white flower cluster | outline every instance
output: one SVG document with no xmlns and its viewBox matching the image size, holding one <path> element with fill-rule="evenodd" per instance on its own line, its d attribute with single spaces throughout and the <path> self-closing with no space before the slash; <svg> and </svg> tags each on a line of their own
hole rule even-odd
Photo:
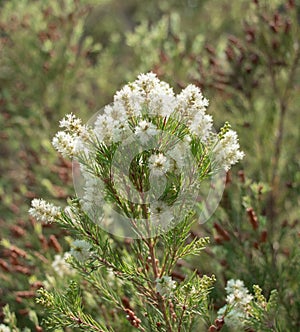
<svg viewBox="0 0 300 332">
<path fill-rule="evenodd" d="M 225 315 L 224 321 L 226 325 L 234 330 L 239 330 L 243 328 L 245 319 L 249 317 L 249 305 L 252 301 L 253 297 L 245 286 L 243 281 L 239 280 L 234 280 L 232 279 L 227 282 L 226 290 L 227 294 L 226 300 L 227 304 L 218 311 L 219 318 Z"/>
<path fill-rule="evenodd" d="M 151 117 L 159 117 L 166 118 L 173 117 L 185 124 L 190 128 L 191 133 L 200 137 L 204 141 L 209 137 L 212 126 L 212 119 L 210 115 L 204 114 L 208 105 L 208 100 L 203 97 L 200 89 L 193 85 L 190 85 L 179 94 L 175 96 L 173 89 L 165 82 L 159 80 L 154 73 L 149 73 L 139 75 L 136 81 L 127 85 L 114 96 L 114 104 L 104 107 L 104 114 L 99 116 L 96 122 L 95 129 L 95 133 L 100 141 L 111 142 L 116 142 L 129 133 L 130 127 L 128 122 L 133 116 L 139 119 L 134 132 L 143 144 L 151 137 L 155 135 L 157 131 L 156 126 L 151 122 L 144 119 L 143 116 L 147 115 Z"/>
<path fill-rule="evenodd" d="M 172 291 L 176 288 L 176 283 L 171 277 L 167 276 L 163 276 L 162 278 L 158 278 L 155 280 L 156 284 L 156 292 L 160 294 L 162 296 L 168 296 L 172 295 Z"/>
<path fill-rule="evenodd" d="M 85 262 L 91 255 L 91 251 L 92 247 L 91 246 L 87 241 L 83 240 L 74 240 L 71 246 L 70 254 L 77 260 L 81 262 Z"/>
<path fill-rule="evenodd" d="M 74 274 L 74 270 L 71 267 L 66 261 L 71 255 L 71 254 L 67 252 L 63 254 L 65 255 L 56 255 L 54 256 L 54 260 L 51 265 L 55 272 L 61 277 L 65 276 L 66 275 L 70 275 Z"/>
<path fill-rule="evenodd" d="M 75 149 L 75 140 L 73 136 L 63 131 L 59 131 L 55 136 L 52 141 L 52 145 L 53 145 L 55 149 L 65 157 L 71 157 L 74 155 Z"/>
<path fill-rule="evenodd" d="M 244 157 L 244 152 L 240 151 L 239 148 L 238 137 L 236 132 L 232 130 L 228 130 L 221 138 L 217 143 L 213 150 L 215 159 L 217 163 L 217 164 L 222 165 L 225 170 L 227 171 L 230 169 L 231 165 L 235 164 Z"/>
<path fill-rule="evenodd" d="M 199 136 L 204 143 L 211 134 L 212 129 L 213 121 L 211 116 L 206 114 L 206 109 L 209 103 L 207 99 L 203 97 L 203 96 L 199 88 L 193 85 L 188 85 L 177 97 L 177 108 L 181 115 L 181 121 L 187 124 L 192 134 Z"/>
<path fill-rule="evenodd" d="M 72 113 L 65 116 L 60 122 L 60 127 L 65 129 L 63 131 L 59 131 L 52 140 L 52 144 L 56 150 L 60 153 L 65 157 L 73 157 L 77 153 L 83 150 L 85 146 L 85 142 L 89 140 L 90 136 L 89 129 L 88 127 L 82 124 L 82 120 L 78 118 Z"/>
<path fill-rule="evenodd" d="M 55 221 L 59 217 L 61 213 L 61 209 L 51 203 L 49 203 L 42 199 L 33 199 L 31 202 L 31 206 L 32 206 L 29 210 L 29 214 L 33 217 L 39 221 L 44 222 L 48 222 L 50 223 Z"/>
<path fill-rule="evenodd" d="M 139 75 L 136 81 L 127 85 L 115 95 L 113 104 L 104 108 L 104 114 L 98 116 L 95 125 L 94 133 L 99 140 L 108 144 L 111 142 L 118 142 L 129 135 L 134 133 L 142 145 L 146 143 L 160 131 L 152 120 L 156 117 L 162 118 L 166 121 L 170 118 L 174 118 L 180 123 L 186 125 L 190 132 L 183 140 L 191 139 L 190 134 L 198 137 L 203 143 L 207 143 L 209 139 L 213 137 L 214 147 L 213 153 L 218 166 L 222 167 L 227 171 L 230 167 L 244 157 L 244 153 L 239 150 L 238 138 L 236 132 L 230 130 L 219 140 L 213 132 L 213 118 L 205 112 L 209 103 L 207 99 L 203 97 L 200 89 L 193 85 L 189 85 L 176 96 L 170 86 L 165 82 L 160 81 L 153 73 Z M 153 169 L 163 173 L 168 169 L 169 165 L 166 159 L 161 154 L 150 159 L 150 165 Z M 133 116 L 135 117 L 134 128 L 131 122 Z"/>
<path fill-rule="evenodd" d="M 77 153 L 85 149 L 87 141 L 94 137 L 106 144 L 121 142 L 130 135 L 134 135 L 141 145 L 145 144 L 160 131 L 155 120 L 161 119 L 166 123 L 171 118 L 186 126 L 189 131 L 185 136 L 189 138 L 193 135 L 198 138 L 204 143 L 208 142 L 211 137 L 215 138 L 214 148 L 215 160 L 226 170 L 245 156 L 240 150 L 236 132 L 229 130 L 218 142 L 213 131 L 213 121 L 211 116 L 205 113 L 209 102 L 203 96 L 200 89 L 194 85 L 189 85 L 176 96 L 168 83 L 159 80 L 154 73 L 140 74 L 135 81 L 126 85 L 115 94 L 113 103 L 104 107 L 104 111 L 96 119 L 94 129 L 84 126 L 81 121 L 72 114 L 67 115 L 60 123 L 60 127 L 65 129 L 57 133 L 52 142 L 55 148 L 64 156 L 73 157 Z"/>
<path fill-rule="evenodd" d="M 205 112 L 209 104 L 199 88 L 194 85 L 189 85 L 176 95 L 168 83 L 159 80 L 155 74 L 151 73 L 140 74 L 135 81 L 126 85 L 114 95 L 113 103 L 104 107 L 102 112 L 95 117 L 94 126 L 83 125 L 81 120 L 73 114 L 69 114 L 59 123 L 63 131 L 58 132 L 52 142 L 55 148 L 64 156 L 75 157 L 79 162 L 77 185 L 79 192 L 81 206 L 91 219 L 105 227 L 111 232 L 115 229 L 111 219 L 116 220 L 116 213 L 105 216 L 104 203 L 116 204 L 118 209 L 126 209 L 137 218 L 149 218 L 157 225 L 173 225 L 189 207 L 194 205 L 199 189 L 200 178 L 203 170 L 204 175 L 218 173 L 220 169 L 227 170 L 245 156 L 240 150 L 237 133 L 225 125 L 218 134 L 213 131 L 213 118 Z M 126 219 L 131 223 L 129 215 L 120 213 L 120 221 Z M 140 204 L 146 204 L 149 212 L 146 217 L 144 210 L 140 208 Z M 123 232 L 127 232 L 126 225 Z M 135 175 L 140 178 L 135 180 Z"/>
<path fill-rule="evenodd" d="M 10 332 L 11 331 L 10 327 L 3 324 L 0 324 L 0 332 Z"/>
<path fill-rule="evenodd" d="M 157 134 L 157 129 L 152 123 L 148 121 L 143 120 L 139 122 L 135 129 L 135 133 L 142 144 L 146 143 L 149 139 Z"/>
<path fill-rule="evenodd" d="M 162 153 L 157 153 L 159 154 L 154 154 L 150 156 L 149 161 L 149 167 L 153 174 L 159 176 L 164 174 L 169 170 L 170 166 L 170 160 Z"/>
</svg>

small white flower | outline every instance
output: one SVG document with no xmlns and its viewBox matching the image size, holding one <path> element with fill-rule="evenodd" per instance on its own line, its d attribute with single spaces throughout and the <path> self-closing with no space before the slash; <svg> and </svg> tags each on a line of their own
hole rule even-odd
<svg viewBox="0 0 300 332">
<path fill-rule="evenodd" d="M 246 317 L 245 313 L 237 309 L 233 308 L 234 309 L 231 309 L 229 313 L 225 315 L 224 321 L 227 326 L 234 331 L 239 331 L 243 330 L 244 326 L 244 322 L 247 316 Z M 220 314 L 222 313 L 221 308 L 218 312 L 218 317 L 220 318 L 223 316 L 221 315 Z M 226 307 L 223 313 L 223 315 L 225 311 L 226 309 Z"/>
<path fill-rule="evenodd" d="M 244 289 L 245 287 L 244 282 L 242 280 L 236 279 L 238 280 L 230 279 L 227 283 L 226 287 L 225 288 L 226 292 L 229 293 L 233 292 L 235 290 L 240 289 Z"/>
<path fill-rule="evenodd" d="M 7 326 L 3 324 L 0 324 L 0 332 L 10 332 L 11 331 L 10 327 Z"/>
<path fill-rule="evenodd" d="M 225 289 L 228 295 L 227 296 L 226 300 L 228 304 L 238 304 L 244 307 L 245 306 L 247 305 L 252 301 L 253 297 L 245 286 L 243 281 L 239 280 L 234 280 L 232 279 L 227 282 L 227 285 Z"/>
<path fill-rule="evenodd" d="M 82 120 L 76 117 L 74 114 L 70 113 L 71 114 L 67 114 L 60 122 L 60 126 L 61 128 L 65 128 L 65 130 L 71 133 L 77 133 L 81 132 L 82 126 L 83 128 L 82 121 Z"/>
<path fill-rule="evenodd" d="M 177 101 L 174 95 L 173 91 L 169 86 L 165 87 L 162 83 L 164 83 L 165 82 L 161 82 L 161 84 L 156 88 L 152 90 L 149 94 L 149 99 L 148 110 L 149 114 L 154 115 L 156 115 L 164 117 L 169 117 L 174 111 L 177 105 Z"/>
<path fill-rule="evenodd" d="M 142 144 L 147 143 L 149 139 L 157 134 L 157 129 L 155 125 L 154 125 L 150 122 L 143 120 L 141 121 L 140 121 L 138 125 L 135 129 L 135 133 L 138 137 Z"/>
<path fill-rule="evenodd" d="M 54 137 L 52 141 L 52 144 L 56 150 L 60 153 L 65 157 L 73 157 L 75 152 L 76 138 L 70 134 L 63 131 L 59 131 Z"/>
<path fill-rule="evenodd" d="M 239 329 L 239 330 L 243 328 L 244 323 L 245 319 L 249 316 L 249 303 L 253 300 L 253 296 L 249 293 L 248 289 L 244 285 L 244 281 L 231 279 L 227 283 L 226 289 L 227 295 L 226 300 L 227 304 L 218 311 L 218 317 L 222 317 L 225 313 L 229 305 L 231 309 L 225 317 L 225 323 L 231 328 L 235 330 Z"/>
<path fill-rule="evenodd" d="M 160 86 L 160 81 L 157 77 L 153 72 L 148 72 L 150 73 L 142 74 L 138 75 L 138 77 L 136 81 L 133 83 L 140 89 L 138 90 L 142 91 L 145 96 L 148 97 L 150 93 L 153 89 L 155 89 Z"/>
<path fill-rule="evenodd" d="M 60 131 L 53 137 L 52 144 L 56 150 L 60 153 L 65 157 L 72 157 L 80 152 L 84 152 L 88 150 L 87 145 L 88 142 L 91 138 L 91 130 L 86 126 L 82 124 L 82 120 L 78 118 L 72 113 L 65 116 L 60 122 L 60 127 L 65 129 L 64 131 Z"/>
<path fill-rule="evenodd" d="M 60 208 L 56 206 L 51 203 L 49 203 L 42 199 L 33 199 L 31 202 L 31 206 L 32 206 L 29 210 L 29 214 L 39 221 L 44 222 L 48 222 L 50 223 L 56 220 L 60 216 L 61 212 Z"/>
<path fill-rule="evenodd" d="M 128 117 L 133 116 L 139 116 L 142 109 L 142 107 L 144 103 L 144 98 L 143 96 L 138 89 L 135 84 L 128 84 L 115 94 L 114 98 L 114 102 L 115 106 L 123 110 Z"/>
<path fill-rule="evenodd" d="M 70 253 L 74 258 L 81 262 L 83 262 L 87 260 L 91 255 L 91 251 L 90 251 L 92 247 L 91 246 L 87 241 L 83 240 L 76 240 L 72 243 L 71 248 L 72 246 Z"/>
<path fill-rule="evenodd" d="M 94 133 L 100 142 L 104 142 L 108 143 L 111 141 L 113 128 L 115 127 L 115 122 L 119 122 L 114 120 L 106 114 L 102 114 L 97 117 L 97 118 L 95 122 Z"/>
<path fill-rule="evenodd" d="M 163 276 L 162 278 L 158 278 L 155 280 L 156 284 L 156 292 L 160 294 L 162 296 L 170 296 L 172 295 L 172 291 L 176 288 L 176 283 L 171 277 L 167 276 Z"/>
<path fill-rule="evenodd" d="M 94 133 L 100 142 L 110 143 L 113 142 L 119 142 L 126 138 L 129 135 L 130 131 L 129 126 L 127 121 L 124 121 L 116 120 L 107 114 L 103 114 L 98 116 L 96 121 L 95 124 Z"/>
<path fill-rule="evenodd" d="M 129 135 L 132 134 L 129 127 L 128 122 L 115 122 L 115 125 L 112 131 L 112 142 L 116 143 L 121 142 L 127 138 L 128 138 Z"/>
<path fill-rule="evenodd" d="M 149 167 L 153 174 L 158 176 L 161 175 L 165 174 L 170 168 L 170 162 L 169 160 L 164 154 L 160 153 L 159 154 L 155 154 L 150 156 L 149 161 Z"/>
<path fill-rule="evenodd" d="M 244 157 L 244 152 L 243 152 L 239 150 L 240 146 L 238 142 L 238 137 L 236 132 L 232 130 L 229 130 L 229 131 L 225 133 L 223 137 L 219 140 L 213 150 L 215 161 L 227 171 L 230 169 L 231 165 L 235 164 Z"/>
<path fill-rule="evenodd" d="M 189 85 L 183 90 L 181 92 L 177 97 L 177 101 L 178 105 L 177 108 L 178 110 L 182 116 L 182 118 L 191 119 L 196 113 L 200 112 L 204 114 L 205 111 L 209 103 L 207 99 L 203 97 L 203 96 L 200 89 L 194 85 L 190 84 L 192 85 Z"/>
<path fill-rule="evenodd" d="M 54 256 L 54 260 L 51 265 L 55 272 L 61 277 L 62 277 L 65 275 L 70 275 L 74 274 L 74 270 L 71 267 L 66 261 L 66 259 L 67 259 L 71 256 L 69 252 L 65 252 L 63 256 L 61 255 L 56 255 Z"/>
<path fill-rule="evenodd" d="M 104 111 L 104 113 L 106 116 L 114 121 L 122 122 L 127 120 L 127 116 L 124 108 L 119 105 L 117 104 L 119 103 L 114 103 L 113 105 L 109 105 L 105 106 Z"/>
<path fill-rule="evenodd" d="M 189 127 L 191 132 L 192 133 L 199 137 L 203 143 L 206 142 L 207 138 L 209 138 L 210 135 L 212 130 L 212 126 L 213 120 L 211 116 L 203 113 L 202 112 L 198 112 L 191 120 L 189 123 Z"/>
</svg>

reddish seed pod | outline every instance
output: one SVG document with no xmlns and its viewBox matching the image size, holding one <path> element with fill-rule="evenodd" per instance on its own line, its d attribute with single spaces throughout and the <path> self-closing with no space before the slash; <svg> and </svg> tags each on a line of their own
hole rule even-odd
<svg viewBox="0 0 300 332">
<path fill-rule="evenodd" d="M 27 253 L 23 250 L 15 246 L 11 246 L 11 248 L 10 249 L 12 254 L 16 254 L 16 256 L 20 257 L 25 258 L 27 257 Z"/>
<path fill-rule="evenodd" d="M 234 51 L 232 47 L 233 46 L 227 45 L 225 52 L 225 53 L 227 57 L 228 61 L 233 61 L 233 60 L 235 57 Z"/>
<path fill-rule="evenodd" d="M 129 298 L 128 298 L 124 296 L 121 300 L 123 305 L 125 306 L 123 307 L 130 309 L 131 311 L 131 308 Z"/>
<path fill-rule="evenodd" d="M 4 271 L 9 272 L 10 270 L 8 263 L 1 259 L 0 260 L 0 266 Z"/>
<path fill-rule="evenodd" d="M 223 239 L 219 236 L 215 236 L 214 239 L 214 240 L 216 243 L 217 244 L 222 244 L 223 243 Z"/>
<path fill-rule="evenodd" d="M 125 309 L 126 315 L 127 313 L 126 317 L 131 324 L 133 326 L 139 328 L 140 326 L 141 320 L 137 317 L 133 311 L 129 309 Z"/>
<path fill-rule="evenodd" d="M 228 264 L 227 260 L 223 259 L 220 261 L 221 266 L 226 267 L 228 266 Z"/>
<path fill-rule="evenodd" d="M 45 264 L 49 264 L 49 262 L 47 258 L 43 255 L 38 252 L 34 252 L 34 255 L 39 259 Z"/>
<path fill-rule="evenodd" d="M 226 177 L 225 184 L 228 185 L 232 182 L 232 178 L 231 173 L 229 170 L 226 174 Z"/>
<path fill-rule="evenodd" d="M 239 43 L 238 39 L 234 36 L 229 36 L 228 38 L 229 42 L 235 45 L 239 45 Z"/>
<path fill-rule="evenodd" d="M 291 9 L 295 8 L 295 0 L 288 0 L 287 5 L 287 7 Z"/>
<path fill-rule="evenodd" d="M 252 64 L 257 65 L 259 61 L 259 57 L 256 53 L 252 53 L 250 56 L 250 61 L 251 59 Z"/>
<path fill-rule="evenodd" d="M 211 325 L 208 330 L 208 332 L 213 332 L 218 331 L 217 327 L 213 325 Z"/>
<path fill-rule="evenodd" d="M 272 46 L 273 50 L 277 50 L 279 48 L 279 44 L 278 40 L 274 40 L 276 39 L 272 40 Z"/>
<path fill-rule="evenodd" d="M 43 287 L 45 285 L 40 281 L 35 281 L 35 282 L 31 284 L 31 289 L 38 289 Z"/>
<path fill-rule="evenodd" d="M 285 34 L 287 34 L 291 31 L 291 27 L 292 25 L 291 21 L 287 19 L 285 23 L 285 27 L 284 30 Z"/>
<path fill-rule="evenodd" d="M 28 309 L 22 309 L 18 310 L 18 312 L 19 314 L 24 316 L 28 315 L 29 311 Z"/>
<path fill-rule="evenodd" d="M 225 323 L 223 318 L 220 318 L 216 319 L 214 323 L 215 323 L 215 324 L 219 330 L 223 327 L 224 323 Z"/>
<path fill-rule="evenodd" d="M 238 172 L 238 176 L 241 183 L 245 183 L 246 177 L 245 179 L 245 174 L 243 170 L 241 170 Z"/>
<path fill-rule="evenodd" d="M 217 64 L 216 59 L 212 57 L 210 57 L 209 60 L 210 64 L 214 66 Z"/>
<path fill-rule="evenodd" d="M 277 11 L 274 15 L 274 22 L 276 26 L 277 26 L 280 21 L 281 17 L 279 13 Z"/>
<path fill-rule="evenodd" d="M 13 226 L 12 227 L 11 225 L 10 230 L 13 236 L 19 238 L 19 237 L 23 237 L 25 233 L 25 230 L 22 228 L 16 225 Z"/>
<path fill-rule="evenodd" d="M 57 253 L 58 253 L 62 252 L 62 248 L 57 239 L 55 236 L 56 235 L 51 235 L 49 239 L 49 247 L 53 247 Z"/>
<path fill-rule="evenodd" d="M 205 48 L 209 54 L 210 54 L 214 56 L 216 53 L 214 48 L 210 45 L 206 45 Z"/>
<path fill-rule="evenodd" d="M 24 266 L 19 265 L 15 265 L 17 266 L 14 266 L 14 271 L 15 271 L 28 276 L 32 274 L 30 269 Z"/>
<path fill-rule="evenodd" d="M 260 238 L 260 242 L 263 243 L 265 243 L 267 239 L 267 236 L 268 234 L 266 230 L 262 231 Z"/>
<path fill-rule="evenodd" d="M 246 65 L 248 66 L 245 66 L 245 70 L 247 74 L 250 74 L 252 71 L 252 67 L 250 65 Z"/>
<path fill-rule="evenodd" d="M 48 244 L 45 236 L 43 235 L 39 235 L 39 239 L 43 249 L 46 250 L 48 250 Z"/>
<path fill-rule="evenodd" d="M 289 257 L 290 255 L 290 250 L 288 248 L 284 248 L 283 247 L 282 252 L 286 257 Z"/>
<path fill-rule="evenodd" d="M 177 272 L 173 271 L 171 274 L 172 277 L 174 278 L 182 281 L 185 280 L 185 275 L 184 275 L 179 272 Z"/>
<path fill-rule="evenodd" d="M 42 12 L 45 18 L 49 17 L 53 12 L 52 8 L 50 7 L 47 8 L 42 11 Z"/>
<path fill-rule="evenodd" d="M 17 303 L 22 303 L 22 298 L 18 297 L 15 298 L 17 299 L 15 299 Z"/>
<path fill-rule="evenodd" d="M 278 33 L 278 28 L 275 24 L 274 22 L 270 23 L 269 25 L 271 29 L 274 33 Z"/>
<path fill-rule="evenodd" d="M 19 265 L 19 262 L 17 254 L 12 252 L 10 256 L 10 261 L 11 265 Z"/>
<path fill-rule="evenodd" d="M 36 295 L 34 291 L 18 291 L 14 293 L 19 297 L 24 298 L 31 298 L 35 296 Z"/>
<path fill-rule="evenodd" d="M 230 239 L 229 233 L 220 226 L 219 224 L 215 223 L 214 222 L 214 227 L 219 235 L 226 241 L 229 241 Z"/>
<path fill-rule="evenodd" d="M 44 72 L 48 72 L 50 68 L 50 66 L 49 62 L 46 61 L 43 65 L 43 67 L 42 67 L 44 71 Z"/>
<path fill-rule="evenodd" d="M 244 62 L 245 58 L 244 54 L 241 54 L 238 58 L 238 62 L 240 65 Z"/>
<path fill-rule="evenodd" d="M 246 209 L 249 219 L 249 220 L 254 230 L 256 230 L 257 229 L 259 225 L 258 223 L 258 219 L 252 207 L 248 208 L 247 207 L 247 211 Z"/>
<path fill-rule="evenodd" d="M 246 30 L 246 40 L 249 42 L 253 42 L 255 39 L 255 30 L 251 27 L 247 27 Z"/>
</svg>

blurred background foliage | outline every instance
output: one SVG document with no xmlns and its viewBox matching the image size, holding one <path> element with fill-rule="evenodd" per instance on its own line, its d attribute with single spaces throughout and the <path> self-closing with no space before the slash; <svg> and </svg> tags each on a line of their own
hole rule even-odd
<svg viewBox="0 0 300 332">
<path fill-rule="evenodd" d="M 189 268 L 198 270 L 199 274 L 216 274 L 218 280 L 213 295 L 216 309 L 224 304 L 224 285 L 229 278 L 242 278 L 249 288 L 257 282 L 267 294 L 274 288 L 278 289 L 283 331 L 297 331 L 300 327 L 299 188 L 299 122 L 300 2 L 291 0 L 256 1 L 204 0 L 136 1 L 97 0 L 1 0 L 0 5 L 0 133 L 1 141 L 0 220 L 2 247 L 0 255 L 0 305 L 9 304 L 12 311 L 16 313 L 18 325 L 40 331 L 37 320 L 32 318 L 35 310 L 39 319 L 44 315 L 32 299 L 44 280 L 55 277 L 60 282 L 51 265 L 56 255 L 69 248 L 67 235 L 53 226 L 40 225 L 29 219 L 27 212 L 31 198 L 42 196 L 58 203 L 73 195 L 71 163 L 57 156 L 49 141 L 58 129 L 58 121 L 67 113 L 73 112 L 87 121 L 99 108 L 110 102 L 115 91 L 128 81 L 135 79 L 138 73 L 152 70 L 178 90 L 191 82 L 199 86 L 210 100 L 209 113 L 213 115 L 219 126 L 227 119 L 239 134 L 241 145 L 246 154 L 245 161 L 228 175 L 226 190 L 220 206 L 210 221 L 201 227 L 196 225 L 193 236 L 211 235 L 211 245 L 200 259 L 195 257 L 188 262 Z M 187 266 L 181 264 L 178 268 L 177 279 Z"/>
</svg>

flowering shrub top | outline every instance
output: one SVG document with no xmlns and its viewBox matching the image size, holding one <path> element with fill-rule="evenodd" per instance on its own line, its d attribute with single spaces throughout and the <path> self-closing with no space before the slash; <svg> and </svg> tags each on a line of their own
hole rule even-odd
<svg viewBox="0 0 300 332">
<path fill-rule="evenodd" d="M 113 103 L 104 107 L 103 111 L 95 118 L 94 125 L 83 125 L 81 120 L 69 113 L 59 124 L 64 130 L 57 133 L 53 140 L 54 147 L 65 156 L 74 157 L 79 163 L 78 178 L 75 178 L 75 187 L 80 186 L 81 205 L 92 219 L 111 233 L 128 237 L 152 236 L 168 229 L 181 220 L 194 206 L 196 202 L 203 201 L 203 181 L 227 170 L 245 155 L 240 151 L 237 135 L 227 123 L 218 133 L 214 133 L 212 117 L 205 112 L 209 102 L 195 85 L 190 85 L 176 95 L 171 87 L 165 82 L 159 80 L 154 73 L 139 74 L 136 81 L 128 84 L 115 94 Z M 222 193 L 222 186 L 218 185 L 218 191 Z M 217 202 L 211 212 L 216 208 Z M 205 219 L 209 218 L 208 212 Z"/>
</svg>

